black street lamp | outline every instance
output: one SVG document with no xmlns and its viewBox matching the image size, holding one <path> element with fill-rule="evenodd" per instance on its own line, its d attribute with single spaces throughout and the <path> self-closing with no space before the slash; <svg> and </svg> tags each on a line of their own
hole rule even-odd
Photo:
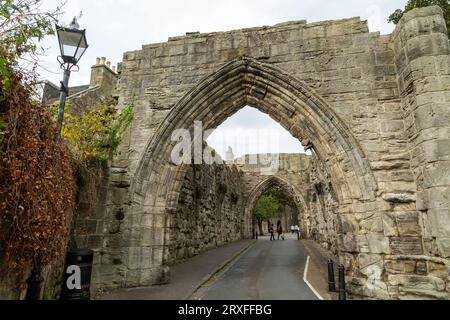
<svg viewBox="0 0 450 320">
<path fill-rule="evenodd" d="M 64 72 L 63 81 L 61 82 L 60 95 L 60 101 L 57 124 L 56 142 L 59 142 L 61 137 L 61 131 L 64 115 L 65 103 L 68 93 L 68 85 L 71 71 L 75 67 L 77 72 L 79 68 L 77 64 L 88 47 L 86 39 L 85 30 L 79 30 L 79 26 L 74 17 L 74 19 L 68 28 L 56 25 L 56 28 L 61 54 L 58 59 Z M 28 283 L 26 298 L 28 300 L 39 300 L 41 293 L 43 280 L 39 266 L 34 265 L 31 276 L 27 279 L 27 285 Z"/>
<path fill-rule="evenodd" d="M 61 55 L 58 59 L 64 72 L 63 80 L 61 84 L 60 102 L 57 123 L 56 141 L 59 142 L 61 137 L 61 130 L 64 116 L 65 104 L 69 89 L 68 85 L 71 71 L 75 67 L 77 72 L 79 68 L 77 64 L 85 52 L 88 47 L 85 30 L 79 30 L 79 26 L 75 19 L 68 28 L 56 25 L 56 29 L 60 48 Z"/>
</svg>

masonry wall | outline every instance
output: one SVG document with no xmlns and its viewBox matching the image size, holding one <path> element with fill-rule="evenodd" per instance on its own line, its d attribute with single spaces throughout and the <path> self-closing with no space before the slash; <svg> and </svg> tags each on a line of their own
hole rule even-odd
<svg viewBox="0 0 450 320">
<path fill-rule="evenodd" d="M 339 243 L 339 237 L 348 232 L 347 225 L 344 220 L 346 216 L 337 216 L 337 209 L 338 205 L 329 174 L 325 166 L 315 154 L 311 158 L 310 180 L 311 194 L 309 198 L 309 212 L 307 224 L 310 237 L 315 240 L 323 247 L 337 256 L 340 250 L 350 249 L 343 247 L 343 243 Z"/>
<path fill-rule="evenodd" d="M 164 237 L 165 215 L 164 199 L 146 199 L 143 194 L 134 195 L 135 174 L 143 159 L 151 157 L 152 161 L 161 161 L 159 154 L 146 155 L 146 148 L 175 105 L 201 80 L 232 60 L 246 56 L 277 67 L 297 79 L 301 80 L 331 108 L 345 125 L 345 135 L 338 140 L 334 132 L 323 132 L 326 145 L 316 146 L 306 137 L 302 142 L 322 151 L 321 161 L 329 177 L 346 177 L 346 181 L 323 182 L 328 189 L 322 196 L 323 203 L 314 201 L 317 214 L 332 211 L 336 219 L 308 220 L 319 232 L 318 240 L 337 251 L 345 265 L 351 293 L 367 297 L 387 299 L 408 299 L 412 297 L 449 297 L 448 251 L 450 235 L 449 223 L 448 138 L 449 49 L 442 13 L 438 7 L 415 9 L 405 15 L 394 33 L 390 35 L 369 32 L 367 22 L 356 18 L 310 23 L 303 21 L 286 23 L 274 26 L 204 34 L 193 34 L 171 38 L 165 43 L 145 45 L 139 50 L 125 53 L 118 88 L 119 106 L 134 103 L 136 117 L 121 148 L 121 153 L 112 163 L 107 200 L 107 216 L 113 216 L 121 209 L 125 220 L 131 220 L 140 215 L 151 216 L 156 221 L 151 230 L 159 240 L 143 247 L 123 246 L 123 256 L 136 251 L 135 261 L 151 261 L 138 271 L 138 281 L 123 280 L 122 266 L 106 264 L 98 271 L 104 274 L 113 270 L 110 276 L 126 285 L 134 283 L 149 284 L 160 275 L 165 250 L 161 246 Z M 129 244 L 142 230 L 143 226 L 136 222 L 122 241 Z M 350 163 L 345 153 L 363 154 L 357 160 L 365 175 L 353 171 L 356 163 Z M 325 232 L 336 228 L 336 240 L 329 242 Z M 337 203 L 327 203 L 333 196 L 332 190 L 339 190 Z M 303 127 L 287 126 L 292 133 L 306 131 Z M 231 114 L 214 105 L 224 119 Z M 358 142 L 355 150 L 347 143 L 352 137 Z M 316 115 L 311 115 L 311 121 L 322 120 Z M 297 181 L 296 188 L 304 187 Z"/>
<path fill-rule="evenodd" d="M 242 173 L 238 171 L 236 167 L 225 165 L 195 165 L 189 167 L 185 176 L 177 209 L 170 214 L 170 226 L 169 230 L 170 238 L 168 246 L 169 254 L 169 265 L 194 256 L 201 253 L 238 240 L 244 236 L 244 227 L 251 221 L 244 221 Z"/>
<path fill-rule="evenodd" d="M 393 257 L 387 257 L 386 264 L 388 283 L 394 296 L 409 297 L 413 294 L 422 295 L 432 298 L 448 298 L 450 290 L 450 269 L 449 265 L 450 251 L 450 110 L 450 59 L 449 40 L 445 23 L 442 17 L 442 10 L 438 7 L 430 7 L 412 11 L 403 17 L 392 36 L 395 58 L 395 63 L 402 110 L 411 159 L 410 165 L 417 190 L 417 201 L 410 206 L 411 210 L 400 215 L 394 211 L 399 225 L 398 232 L 393 239 L 393 254 L 402 254 L 404 258 L 399 261 Z"/>
</svg>

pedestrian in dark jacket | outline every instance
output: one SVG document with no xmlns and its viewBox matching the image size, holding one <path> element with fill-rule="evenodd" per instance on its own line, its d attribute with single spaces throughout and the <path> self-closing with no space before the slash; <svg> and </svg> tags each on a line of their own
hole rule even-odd
<svg viewBox="0 0 450 320">
<path fill-rule="evenodd" d="M 269 228 L 270 236 L 271 234 L 270 241 L 275 241 L 274 228 L 274 224 L 271 224 Z"/>
<path fill-rule="evenodd" d="M 282 240 L 286 240 L 284 238 L 282 225 L 281 221 L 278 221 L 277 226 L 278 239 L 279 241 L 281 236 Z"/>
</svg>

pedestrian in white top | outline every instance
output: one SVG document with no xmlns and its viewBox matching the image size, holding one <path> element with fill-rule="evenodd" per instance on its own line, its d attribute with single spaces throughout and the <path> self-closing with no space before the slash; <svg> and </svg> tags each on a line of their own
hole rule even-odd
<svg viewBox="0 0 450 320">
<path fill-rule="evenodd" d="M 297 235 L 298 240 L 300 240 L 300 229 L 298 225 L 297 224 L 294 228 L 295 232 Z"/>
</svg>

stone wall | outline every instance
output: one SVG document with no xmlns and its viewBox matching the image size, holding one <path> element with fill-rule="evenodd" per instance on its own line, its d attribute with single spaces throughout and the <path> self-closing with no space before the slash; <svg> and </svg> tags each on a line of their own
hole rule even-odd
<svg viewBox="0 0 450 320">
<path fill-rule="evenodd" d="M 397 203 L 391 213 L 390 219 L 396 221 L 397 228 L 393 228 L 391 241 L 392 255 L 386 258 L 385 263 L 389 291 L 393 297 L 409 298 L 420 295 L 432 298 L 449 298 L 450 286 L 450 269 L 449 265 L 450 251 L 450 120 L 450 55 L 449 42 L 446 25 L 442 18 L 442 10 L 438 7 L 429 7 L 411 11 L 403 17 L 392 36 L 394 56 L 401 104 L 401 115 L 404 119 L 405 137 L 408 142 L 408 149 L 410 156 L 410 167 L 412 174 L 402 177 L 415 184 L 416 197 L 411 193 L 393 201 Z M 389 201 L 390 195 L 386 195 L 385 199 Z"/>
<path fill-rule="evenodd" d="M 241 183 L 242 175 L 234 166 L 222 165 L 196 165 L 188 167 L 184 180 L 177 208 L 170 216 L 170 238 L 168 246 L 169 253 L 168 264 L 172 264 L 180 260 L 192 257 L 200 253 L 240 239 L 244 236 L 244 226 L 250 223 L 244 220 L 243 199 L 243 187 Z"/>
<path fill-rule="evenodd" d="M 325 248 L 335 254 L 339 253 L 339 249 L 347 252 L 346 248 L 338 244 L 338 234 L 342 236 L 348 233 L 352 233 L 356 230 L 349 229 L 345 221 L 341 221 L 341 224 L 337 224 L 340 218 L 337 214 L 336 210 L 338 205 L 335 193 L 331 182 L 330 177 L 324 164 L 318 157 L 314 155 L 311 162 L 310 178 L 311 188 L 311 193 L 309 206 L 310 212 L 308 216 L 307 227 L 309 236 L 315 240 Z"/>
<path fill-rule="evenodd" d="M 356 18 L 310 23 L 303 21 L 285 23 L 274 26 L 204 34 L 193 34 L 171 38 L 165 43 L 145 45 L 139 50 L 125 53 L 118 86 L 119 108 L 133 102 L 136 116 L 117 156 L 112 162 L 108 181 L 104 230 L 109 230 L 115 225 L 114 217 L 119 214 L 128 225 L 115 246 L 116 258 L 96 266 L 95 273 L 114 286 L 133 286 L 154 284 L 167 277 L 167 261 L 171 260 L 167 247 L 171 216 L 183 197 L 186 170 L 171 163 L 170 156 L 176 142 L 170 138 L 174 130 L 183 128 L 193 132 L 194 121 L 202 121 L 205 129 L 215 128 L 235 112 L 248 104 L 268 114 L 315 153 L 318 161 L 306 175 L 296 175 L 244 178 L 244 197 L 252 203 L 260 191 L 279 183 L 296 196 L 306 228 L 323 245 L 338 253 L 346 268 L 350 293 L 372 298 L 397 299 L 416 297 L 440 298 L 449 296 L 449 198 L 449 119 L 448 115 L 450 62 L 449 45 L 441 10 L 437 6 L 408 11 L 391 36 L 368 32 L 367 22 Z M 109 234 L 105 231 L 99 242 L 107 252 Z M 251 217 L 251 205 L 246 205 L 244 219 Z"/>
</svg>

